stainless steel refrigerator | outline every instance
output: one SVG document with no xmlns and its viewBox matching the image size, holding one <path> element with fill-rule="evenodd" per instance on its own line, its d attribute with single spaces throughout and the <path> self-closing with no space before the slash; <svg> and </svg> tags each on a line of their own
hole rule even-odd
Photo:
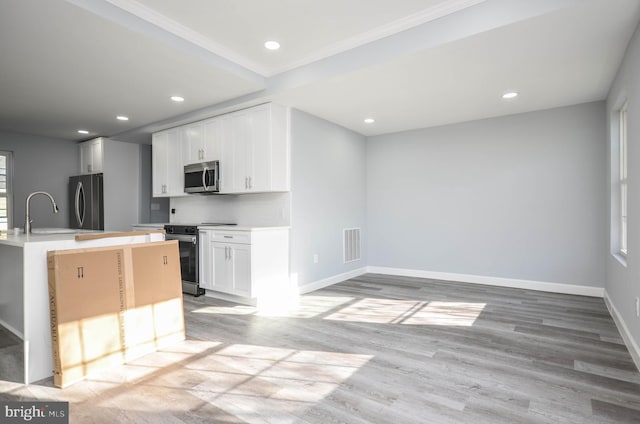
<svg viewBox="0 0 640 424">
<path fill-rule="evenodd" d="M 85 175 L 73 176 L 69 178 L 70 224 L 70 228 L 94 230 L 104 230 L 104 207 L 103 174 L 89 174 Z"/>
</svg>

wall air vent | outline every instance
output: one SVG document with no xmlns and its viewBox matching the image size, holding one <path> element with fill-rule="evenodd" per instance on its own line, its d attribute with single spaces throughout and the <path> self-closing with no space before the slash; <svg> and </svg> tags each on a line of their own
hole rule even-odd
<svg viewBox="0 0 640 424">
<path fill-rule="evenodd" d="M 360 228 L 350 228 L 343 230 L 343 253 L 344 263 L 355 261 L 361 259 L 361 239 Z"/>
</svg>

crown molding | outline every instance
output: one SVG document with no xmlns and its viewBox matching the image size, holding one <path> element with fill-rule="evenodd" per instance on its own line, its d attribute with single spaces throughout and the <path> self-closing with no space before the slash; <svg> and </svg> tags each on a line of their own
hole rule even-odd
<svg viewBox="0 0 640 424">
<path fill-rule="evenodd" d="M 213 41 L 209 38 L 205 37 L 200 33 L 191 29 L 168 17 L 153 10 L 134 0 L 103 0 L 163 30 L 210 52 L 258 74 L 264 76 L 268 73 L 267 69 L 255 62 Z"/>
<path fill-rule="evenodd" d="M 272 70 L 264 76 L 268 77 L 294 69 L 358 47 L 401 32 L 424 24 L 484 2 L 487 0 L 449 0 L 442 3 L 388 23 L 357 35 L 329 45 L 307 56 L 278 68 Z"/>
<path fill-rule="evenodd" d="M 329 45 L 301 58 L 278 67 L 272 68 L 265 67 L 230 49 L 223 46 L 195 31 L 146 6 L 135 0 L 103 0 L 167 32 L 260 75 L 264 77 L 269 77 L 303 66 L 375 41 L 418 26 L 484 2 L 487 0 L 448 0 L 415 13 Z"/>
</svg>

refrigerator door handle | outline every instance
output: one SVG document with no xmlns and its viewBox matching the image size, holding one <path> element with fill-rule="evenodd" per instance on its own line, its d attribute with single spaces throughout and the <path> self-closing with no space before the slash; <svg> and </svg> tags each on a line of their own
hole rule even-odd
<svg viewBox="0 0 640 424">
<path fill-rule="evenodd" d="M 82 182 L 78 182 L 76 187 L 75 202 L 75 213 L 77 221 L 81 229 L 83 226 L 85 210 L 85 201 L 84 190 Z M 80 211 L 80 198 L 82 195 L 82 214 Z"/>
</svg>

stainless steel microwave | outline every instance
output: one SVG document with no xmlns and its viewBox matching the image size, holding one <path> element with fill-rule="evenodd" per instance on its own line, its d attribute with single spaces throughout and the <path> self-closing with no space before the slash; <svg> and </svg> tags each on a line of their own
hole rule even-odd
<svg viewBox="0 0 640 424">
<path fill-rule="evenodd" d="M 194 193 L 207 194 L 219 192 L 219 161 L 211 161 L 209 162 L 197 163 L 186 165 L 184 167 L 184 191 L 187 193 Z"/>
</svg>

